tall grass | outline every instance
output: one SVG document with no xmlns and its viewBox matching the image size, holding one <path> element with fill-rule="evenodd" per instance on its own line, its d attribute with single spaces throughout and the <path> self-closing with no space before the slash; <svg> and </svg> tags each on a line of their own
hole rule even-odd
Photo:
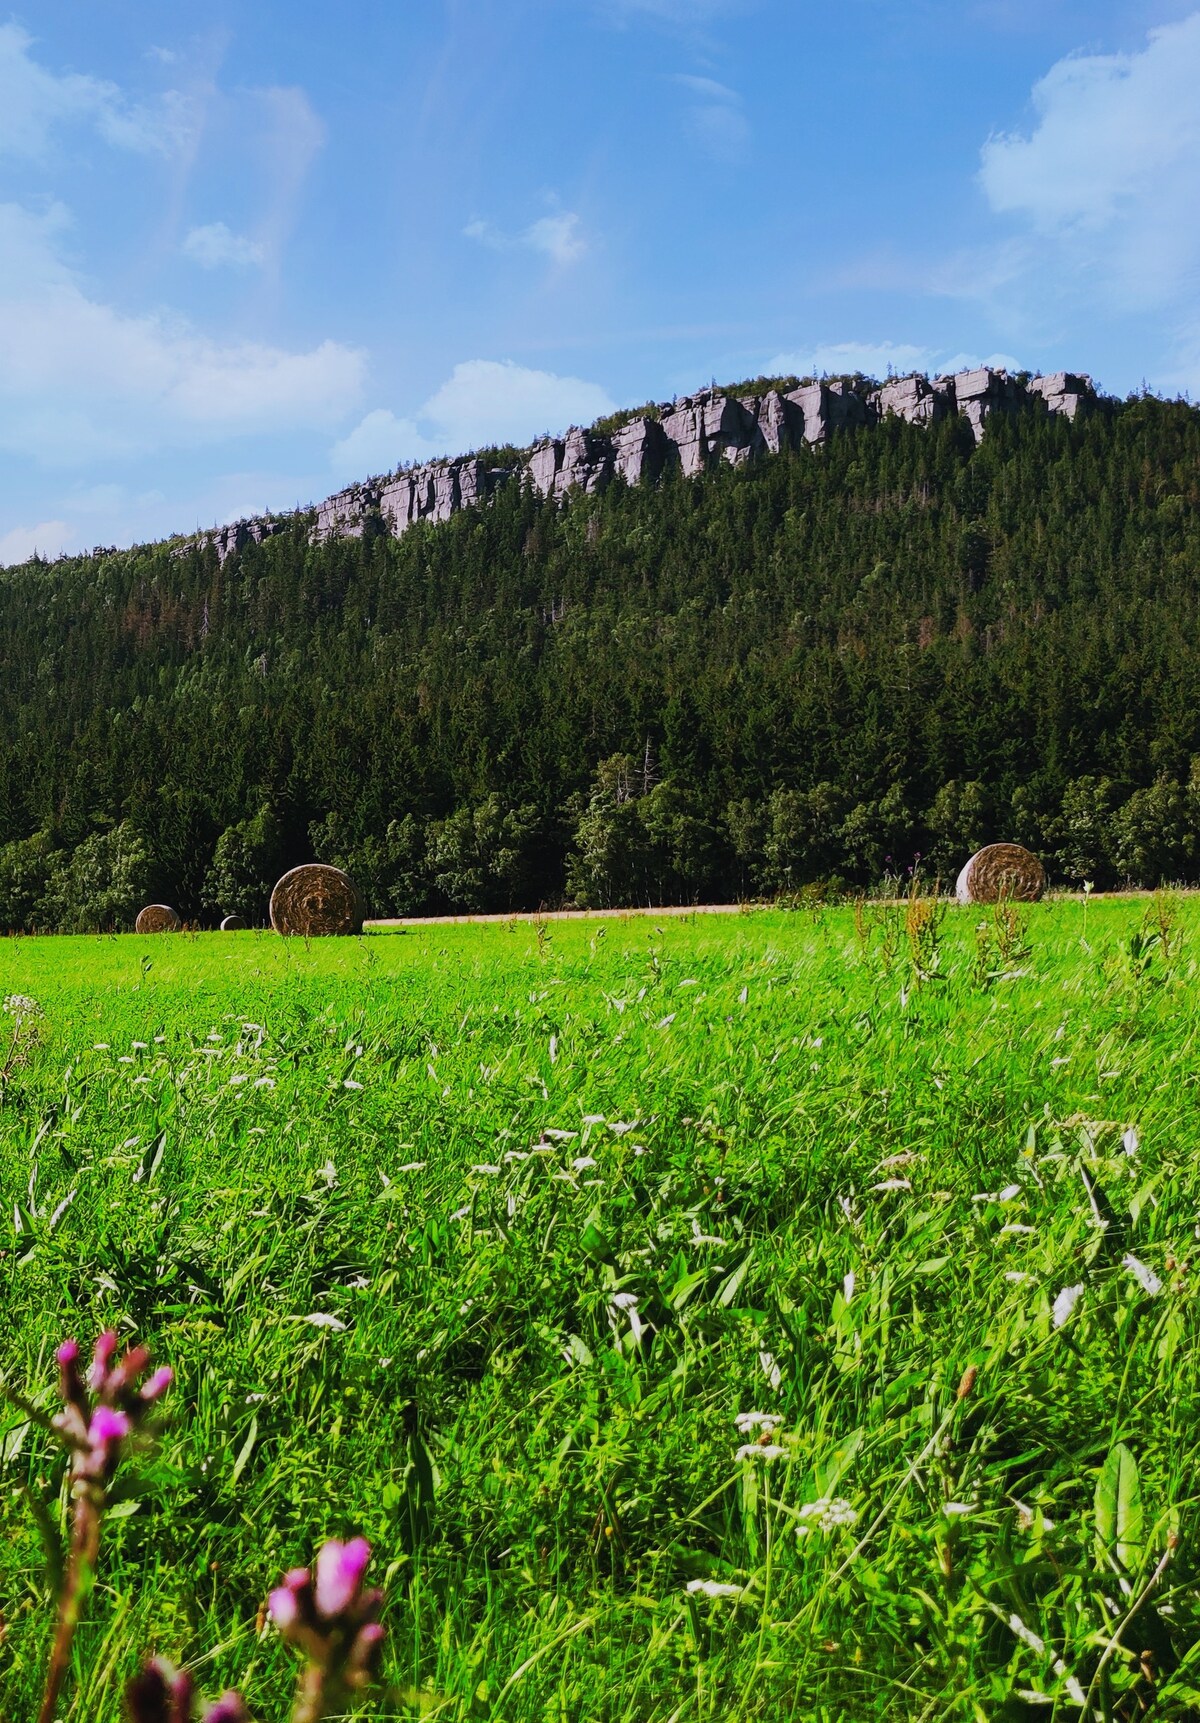
<svg viewBox="0 0 1200 1723">
<path fill-rule="evenodd" d="M 469 1720 L 905 1719 L 1200 1715 L 1195 1312 L 1200 911 L 1191 900 L 1125 903 L 1091 900 L 1019 912 L 820 909 L 684 921 L 459 927 L 307 945 L 255 935 L 23 941 L 0 944 L 0 994 L 36 998 L 43 1014 L 15 1055 L 0 1035 L 0 1179 L 8 1218 L 0 1263 L 0 1358 L 7 1381 L 48 1395 L 61 1334 L 135 1329 L 177 1373 L 168 1427 L 118 1499 L 61 1718 L 106 1723 L 143 1652 L 183 1656 L 209 1691 L 237 1684 L 263 1723 L 274 1723 L 291 1664 L 259 1605 L 278 1572 L 306 1561 L 320 1537 L 366 1533 L 389 1591 L 386 1688 L 369 1715 Z M 38 1428 L 13 1414 L 1 1426 L 0 1715 L 31 1716 L 50 1629 L 39 1501 L 62 1523 L 63 1465 Z"/>
</svg>

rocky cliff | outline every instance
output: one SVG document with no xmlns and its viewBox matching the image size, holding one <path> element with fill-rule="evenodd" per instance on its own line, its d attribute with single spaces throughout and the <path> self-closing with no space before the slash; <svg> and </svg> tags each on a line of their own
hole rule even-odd
<svg viewBox="0 0 1200 1723">
<path fill-rule="evenodd" d="M 874 385 L 864 380 L 811 382 L 785 392 L 775 388 L 756 396 L 738 396 L 713 389 L 662 404 L 608 434 L 577 428 L 533 446 L 517 468 L 489 467 L 476 456 L 437 461 L 346 487 L 319 504 L 312 535 L 315 543 L 339 536 L 359 536 L 371 526 L 398 536 L 416 522 L 443 522 L 460 509 L 484 503 L 505 481 L 526 483 L 542 496 L 560 498 L 572 491 L 597 493 L 618 476 L 630 484 L 656 479 L 672 463 L 691 476 L 722 459 L 737 465 L 765 454 L 822 443 L 833 434 L 874 424 L 891 415 L 925 427 L 954 412 L 964 415 L 978 443 L 992 415 L 1044 408 L 1072 419 L 1097 400 L 1089 377 L 1063 372 L 1022 381 L 1000 369 L 980 368 L 934 379 L 917 374 Z M 258 541 L 279 529 L 277 521 L 241 521 L 210 535 L 221 561 L 252 539 Z"/>
</svg>

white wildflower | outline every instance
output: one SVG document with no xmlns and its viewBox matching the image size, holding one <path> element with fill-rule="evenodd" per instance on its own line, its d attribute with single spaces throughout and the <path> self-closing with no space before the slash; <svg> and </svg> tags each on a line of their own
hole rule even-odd
<svg viewBox="0 0 1200 1723">
<path fill-rule="evenodd" d="M 572 1162 L 572 1166 L 575 1171 L 580 1171 L 592 1168 L 596 1166 L 597 1162 L 594 1157 L 587 1155 L 583 1155 L 574 1158 Z"/>
<path fill-rule="evenodd" d="M 596 1114 L 584 1115 L 581 1122 L 585 1125 L 593 1125 L 605 1123 L 605 1116 Z"/>
<path fill-rule="evenodd" d="M 690 1242 L 697 1246 L 712 1246 L 721 1247 L 727 1242 L 715 1235 L 702 1232 L 698 1220 L 692 1219 L 692 1238 Z"/>
<path fill-rule="evenodd" d="M 1015 1284 L 1023 1284 L 1027 1282 L 1032 1281 L 1034 1277 L 1029 1273 L 1022 1271 L 1007 1271 L 1004 1276 L 1005 1281 Z"/>
<path fill-rule="evenodd" d="M 610 1302 L 614 1313 L 624 1313 L 628 1318 L 631 1334 L 635 1344 L 639 1344 L 644 1331 L 644 1325 L 639 1314 L 637 1294 L 629 1292 L 617 1292 L 612 1295 Z"/>
<path fill-rule="evenodd" d="M 768 1463 L 784 1455 L 785 1449 L 777 1444 L 756 1442 L 742 1445 L 736 1452 L 735 1457 L 736 1461 L 755 1460 Z"/>
<path fill-rule="evenodd" d="M 248 1081 L 248 1073 L 234 1073 L 229 1080 L 229 1086 L 237 1086 L 243 1084 Z"/>
<path fill-rule="evenodd" d="M 318 1169 L 316 1176 L 324 1179 L 327 1189 L 332 1190 L 338 1185 L 338 1176 L 336 1167 L 331 1158 L 327 1159 L 326 1163 Z"/>
<path fill-rule="evenodd" d="M 748 1412 L 738 1413 L 735 1417 L 735 1424 L 739 1434 L 748 1435 L 758 1430 L 771 1437 L 779 1429 L 783 1422 L 782 1418 L 775 1414 L 753 1410 Z"/>
<path fill-rule="evenodd" d="M 498 1165 L 486 1163 L 472 1165 L 471 1170 L 473 1174 L 484 1176 L 495 1176 L 500 1174 L 501 1169 Z"/>
<path fill-rule="evenodd" d="M 1134 1278 L 1147 1295 L 1153 1297 L 1162 1292 L 1163 1282 L 1151 1269 L 1132 1254 L 1126 1254 L 1122 1259 L 1122 1265 Z"/>
<path fill-rule="evenodd" d="M 579 1135 L 576 1131 L 552 1128 L 545 1128 L 542 1133 L 543 1137 L 557 1141 L 572 1141 Z"/>
<path fill-rule="evenodd" d="M 2 1004 L 3 1013 L 20 1019 L 42 1016 L 42 1010 L 37 1000 L 31 996 L 15 993 L 4 997 Z"/>
<path fill-rule="evenodd" d="M 659 1020 L 656 1027 L 661 1030 L 669 1026 L 675 1019 L 675 1013 L 671 1013 Z"/>
<path fill-rule="evenodd" d="M 523 1162 L 529 1158 L 528 1152 L 516 1150 L 507 1150 L 503 1158 L 506 1165 L 516 1162 Z"/>
<path fill-rule="evenodd" d="M 636 1128 L 636 1122 L 617 1121 L 609 1123 L 609 1129 L 618 1136 L 626 1134 Z"/>
<path fill-rule="evenodd" d="M 856 1275 L 852 1269 L 843 1278 L 842 1294 L 844 1302 L 848 1305 L 853 1300 L 856 1284 Z"/>
<path fill-rule="evenodd" d="M 1022 1643 L 1039 1655 L 1043 1654 L 1045 1650 L 1045 1642 L 1037 1633 L 1032 1630 L 1015 1614 L 1011 1614 L 1008 1619 L 1009 1628 Z"/>
<path fill-rule="evenodd" d="M 947 1517 L 953 1518 L 972 1514 L 976 1509 L 976 1504 L 958 1501 L 950 1501 L 944 1504 L 943 1511 Z"/>
<path fill-rule="evenodd" d="M 1063 1326 L 1071 1315 L 1084 1290 L 1083 1282 L 1061 1289 L 1054 1301 L 1052 1312 L 1053 1326 L 1058 1329 Z"/>
<path fill-rule="evenodd" d="M 893 1178 L 882 1181 L 869 1188 L 874 1193 L 882 1193 L 902 1191 L 912 1191 L 911 1181 L 905 1178 Z"/>
<path fill-rule="evenodd" d="M 759 1355 L 759 1364 L 773 1392 L 778 1392 L 781 1385 L 782 1375 L 781 1369 L 774 1356 L 770 1351 L 760 1350 Z"/>
<path fill-rule="evenodd" d="M 294 1319 L 308 1324 L 316 1328 L 338 1332 L 342 1332 L 346 1330 L 347 1325 L 335 1316 L 324 1312 L 318 1312 Z"/>
<path fill-rule="evenodd" d="M 347 1090 L 362 1090 L 363 1084 L 360 1082 L 350 1078 L 343 1079 L 343 1088 Z"/>
<path fill-rule="evenodd" d="M 1030 1235 L 1034 1233 L 1036 1229 L 1031 1224 L 1011 1222 L 1000 1228 L 999 1236 L 1007 1236 Z"/>
<path fill-rule="evenodd" d="M 1130 1126 L 1123 1132 L 1121 1141 L 1124 1152 L 1128 1157 L 1136 1157 L 1139 1147 L 1139 1138 L 1136 1128 Z"/>
<path fill-rule="evenodd" d="M 822 1497 L 814 1502 L 803 1505 L 798 1511 L 798 1517 L 803 1522 L 799 1530 L 803 1536 L 815 1528 L 825 1533 L 829 1533 L 843 1527 L 852 1527 L 859 1518 L 858 1512 L 847 1499 L 839 1497 Z"/>
<path fill-rule="evenodd" d="M 471 1208 L 468 1203 L 452 1213 L 449 1218 L 452 1223 L 466 1218 L 471 1212 Z"/>
<path fill-rule="evenodd" d="M 427 1164 L 426 1162 L 409 1162 L 403 1164 L 396 1169 L 396 1175 L 407 1173 L 423 1171 Z"/>
<path fill-rule="evenodd" d="M 276 1085 L 275 1079 L 265 1076 L 256 1079 L 253 1086 L 258 1089 L 266 1088 L 269 1089 L 274 1089 Z"/>
<path fill-rule="evenodd" d="M 95 1043 L 92 1050 L 101 1051 L 105 1051 L 110 1050 L 110 1043 Z"/>
<path fill-rule="evenodd" d="M 710 1599 L 741 1597 L 743 1588 L 736 1585 L 706 1579 L 693 1579 L 687 1583 L 686 1592 L 691 1595 L 702 1595 Z"/>
<path fill-rule="evenodd" d="M 902 1166 L 909 1165 L 920 1157 L 915 1151 L 907 1150 L 890 1155 L 881 1161 L 874 1170 L 878 1174 Z"/>
</svg>

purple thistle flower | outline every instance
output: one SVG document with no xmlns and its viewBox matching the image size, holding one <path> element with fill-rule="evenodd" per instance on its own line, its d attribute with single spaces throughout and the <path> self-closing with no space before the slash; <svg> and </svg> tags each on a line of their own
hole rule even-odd
<svg viewBox="0 0 1200 1723">
<path fill-rule="evenodd" d="M 308 1665 L 302 1675 L 293 1723 L 317 1723 L 338 1709 L 348 1694 L 366 1687 L 376 1676 L 384 1632 L 376 1619 L 383 1597 L 377 1589 L 363 1587 L 364 1576 L 371 1557 L 370 1544 L 359 1536 L 344 1543 L 333 1538 L 320 1549 L 312 1569 L 291 1569 L 269 1596 L 270 1613 L 281 1635 L 304 1653 Z"/>
<path fill-rule="evenodd" d="M 85 1383 L 79 1368 L 80 1348 L 74 1339 L 66 1339 L 56 1351 L 63 1408 L 51 1421 L 71 1453 L 71 1542 L 66 1574 L 59 1600 L 57 1625 L 38 1723 L 52 1723 L 66 1676 L 75 1632 L 96 1566 L 108 1489 L 128 1441 L 144 1423 L 151 1406 L 165 1391 L 172 1377 L 169 1369 L 161 1368 L 142 1386 L 151 1356 L 145 1347 L 133 1346 L 118 1358 L 120 1342 L 116 1332 L 108 1330 L 99 1335 Z M 151 1664 L 129 1704 L 142 1703 L 144 1711 L 131 1713 L 137 1723 L 191 1723 L 189 1678 Z"/>
<path fill-rule="evenodd" d="M 106 1330 L 98 1337 L 89 1374 L 88 1385 L 93 1393 L 101 1392 L 107 1378 L 110 1364 L 119 1344 L 119 1338 L 114 1330 Z"/>
<path fill-rule="evenodd" d="M 335 1540 L 328 1540 L 318 1554 L 316 1562 L 315 1600 L 318 1613 L 329 1621 L 337 1618 L 348 1608 L 357 1595 L 371 1555 L 370 1546 L 364 1538 L 358 1537 L 345 1544 Z"/>
<path fill-rule="evenodd" d="M 130 1723 L 194 1723 L 194 1683 L 188 1672 L 176 1671 L 165 1659 L 155 1658 L 127 1687 L 125 1697 Z M 201 1723 L 250 1723 L 249 1715 L 241 1696 L 230 1690 L 220 1698 L 208 1704 L 202 1714 Z"/>
</svg>

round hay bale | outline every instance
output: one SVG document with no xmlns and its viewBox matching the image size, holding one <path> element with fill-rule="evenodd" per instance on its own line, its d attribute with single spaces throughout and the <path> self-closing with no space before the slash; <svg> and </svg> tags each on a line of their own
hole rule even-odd
<svg viewBox="0 0 1200 1723">
<path fill-rule="evenodd" d="M 269 910 L 271 926 L 280 934 L 306 937 L 357 934 L 362 932 L 363 909 L 357 890 L 348 875 L 336 867 L 313 863 L 293 868 L 279 880 L 271 895 Z"/>
<path fill-rule="evenodd" d="M 246 929 L 247 923 L 240 915 L 232 914 L 223 918 L 220 924 L 220 931 L 240 931 Z"/>
<path fill-rule="evenodd" d="M 135 922 L 135 931 L 140 934 L 178 931 L 182 925 L 181 918 L 172 906 L 164 904 L 150 904 L 140 909 Z"/>
<path fill-rule="evenodd" d="M 959 874 L 956 886 L 956 895 L 960 903 L 994 903 L 1003 899 L 1024 902 L 1036 902 L 1043 896 L 1047 882 L 1045 869 L 1038 858 L 1022 846 L 1008 843 L 999 843 L 986 846 L 971 857 Z"/>
</svg>

